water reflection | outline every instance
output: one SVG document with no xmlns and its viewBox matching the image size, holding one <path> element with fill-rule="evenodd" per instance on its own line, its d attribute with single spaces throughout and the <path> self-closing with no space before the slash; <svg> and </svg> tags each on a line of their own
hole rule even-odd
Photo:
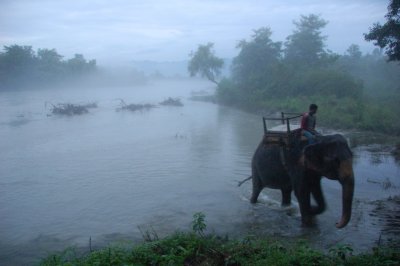
<svg viewBox="0 0 400 266">
<path fill-rule="evenodd" d="M 399 153 L 400 148 L 392 144 L 399 140 L 397 138 L 377 133 L 357 133 L 353 132 L 351 133 L 346 133 L 347 138 L 348 137 L 350 145 L 352 149 L 356 149 L 360 147 L 370 155 L 370 163 L 374 165 L 378 165 L 382 163 L 388 162 L 394 158 L 396 163 L 399 165 L 400 158 Z"/>
</svg>

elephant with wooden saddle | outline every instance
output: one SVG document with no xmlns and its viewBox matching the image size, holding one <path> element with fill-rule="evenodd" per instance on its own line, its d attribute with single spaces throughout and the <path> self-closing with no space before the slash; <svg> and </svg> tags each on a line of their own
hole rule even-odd
<svg viewBox="0 0 400 266">
<path fill-rule="evenodd" d="M 319 136 L 317 143 L 310 145 L 299 138 L 294 138 L 286 142 L 282 141 L 273 143 L 269 142 L 267 137 L 265 136 L 258 146 L 252 158 L 252 175 L 244 181 L 252 179 L 253 188 L 250 203 L 256 203 L 259 195 L 264 187 L 275 189 L 280 189 L 282 194 L 282 205 L 289 205 L 291 202 L 291 193 L 293 190 L 298 201 L 303 225 L 307 226 L 311 225 L 313 216 L 320 214 L 327 208 L 321 187 L 321 178 L 326 177 L 332 180 L 338 180 L 342 187 L 342 213 L 340 221 L 335 224 L 338 229 L 346 226 L 350 220 L 352 209 L 352 203 L 354 191 L 354 176 L 352 162 L 352 153 L 348 145 L 346 140 L 342 135 L 336 134 L 336 135 Z M 313 206 L 311 203 L 311 194 L 317 205 Z"/>
</svg>

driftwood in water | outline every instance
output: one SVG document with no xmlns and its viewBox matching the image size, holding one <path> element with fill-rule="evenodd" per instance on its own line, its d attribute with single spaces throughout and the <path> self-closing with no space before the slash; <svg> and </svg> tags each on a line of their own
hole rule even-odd
<svg viewBox="0 0 400 266">
<path fill-rule="evenodd" d="M 89 109 L 92 108 L 98 108 L 98 106 L 96 102 L 91 102 L 93 103 L 89 103 L 82 105 L 80 106 L 82 106 Z"/>
<path fill-rule="evenodd" d="M 169 98 L 159 103 L 161 105 L 178 106 L 183 106 L 183 105 L 179 98 L 173 98 L 169 97 Z"/>
<path fill-rule="evenodd" d="M 120 107 L 119 107 L 116 109 L 117 111 L 126 110 L 132 111 L 147 110 L 151 109 L 157 106 L 150 104 L 126 104 L 121 98 L 120 100 L 121 102 Z"/>
<path fill-rule="evenodd" d="M 52 106 L 51 110 L 52 114 L 61 115 L 65 115 L 70 116 L 75 115 L 79 115 L 83 114 L 88 113 L 88 108 L 95 108 L 92 106 L 89 107 L 85 105 L 81 105 L 66 103 L 60 103 L 56 105 L 50 103 Z M 94 104 L 89 104 L 92 105 Z"/>
</svg>

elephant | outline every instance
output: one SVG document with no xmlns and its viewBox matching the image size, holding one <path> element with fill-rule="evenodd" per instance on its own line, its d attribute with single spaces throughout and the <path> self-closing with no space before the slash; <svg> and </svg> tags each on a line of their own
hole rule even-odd
<svg viewBox="0 0 400 266">
<path fill-rule="evenodd" d="M 259 195 L 264 187 L 281 190 L 283 206 L 291 204 L 291 193 L 293 190 L 299 203 L 302 225 L 307 226 L 312 225 L 312 217 L 325 211 L 326 205 L 321 186 L 321 178 L 324 177 L 334 180 L 338 180 L 342 187 L 342 215 L 340 221 L 336 223 L 336 228 L 342 228 L 347 225 L 351 217 L 352 203 L 354 191 L 354 176 L 352 162 L 352 153 L 345 138 L 339 134 L 332 135 L 320 136 L 315 144 L 309 144 L 299 138 L 295 138 L 287 145 L 270 144 L 265 141 L 265 136 L 257 148 L 252 158 L 252 175 L 245 180 L 252 179 L 252 190 L 251 203 L 256 203 Z M 311 203 L 311 194 L 317 205 L 313 206 Z"/>
</svg>

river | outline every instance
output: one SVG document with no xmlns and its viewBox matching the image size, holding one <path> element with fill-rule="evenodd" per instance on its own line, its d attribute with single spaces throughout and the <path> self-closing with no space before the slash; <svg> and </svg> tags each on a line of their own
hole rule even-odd
<svg viewBox="0 0 400 266">
<path fill-rule="evenodd" d="M 249 235 L 265 235 L 292 240 L 308 239 L 312 245 L 325 249 L 341 244 L 351 244 L 356 251 L 366 251 L 381 241 L 388 241 L 399 236 L 399 213 L 400 166 L 390 154 L 372 145 L 353 146 L 356 184 L 352 219 L 345 229 L 335 229 L 335 223 L 341 215 L 341 188 L 338 182 L 324 179 L 323 187 L 328 207 L 326 211 L 317 217 L 316 226 L 308 229 L 301 228 L 298 206 L 295 201 L 291 207 L 281 209 L 279 191 L 264 189 L 256 205 L 250 205 L 251 181 L 238 187 L 237 182 L 249 176 L 251 157 L 263 133 L 261 116 L 206 102 L 190 101 L 192 94 L 212 94 L 214 89 L 210 82 L 194 80 L 152 81 L 145 85 L 128 87 L 49 89 L 30 91 L 0 92 L 0 265 L 21 265 L 34 263 L 51 252 L 62 250 L 71 245 L 88 248 L 90 238 L 93 248 L 120 241 L 137 241 L 142 239 L 142 232 L 154 232 L 160 237 L 174 232 L 191 230 L 192 215 L 202 211 L 206 216 L 207 232 L 238 237 Z M 98 107 L 83 115 L 67 117 L 50 115 L 49 103 L 85 103 L 98 102 Z M 128 103 L 158 103 L 169 97 L 180 97 L 184 107 L 162 106 L 146 111 L 116 111 L 121 99 Z"/>
</svg>

